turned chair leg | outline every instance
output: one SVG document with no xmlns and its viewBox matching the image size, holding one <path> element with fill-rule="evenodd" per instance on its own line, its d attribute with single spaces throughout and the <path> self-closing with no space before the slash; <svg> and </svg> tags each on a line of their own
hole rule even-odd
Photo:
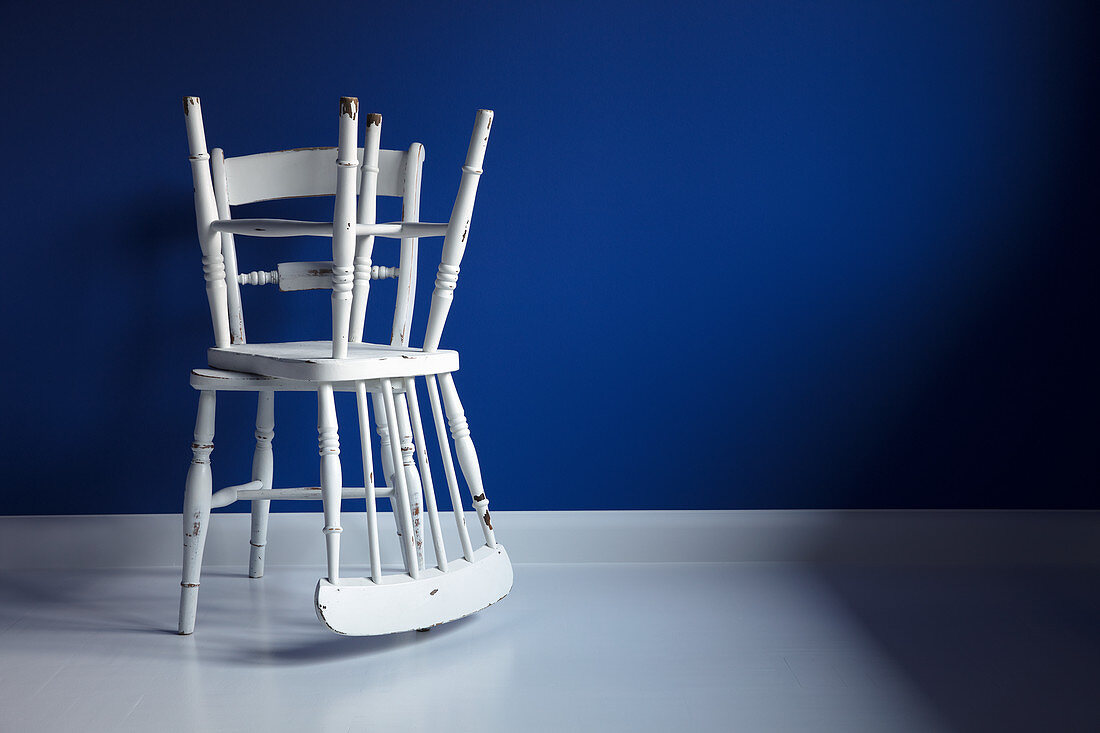
<svg viewBox="0 0 1100 733">
<path fill-rule="evenodd" d="M 183 512 L 184 552 L 178 630 L 178 634 L 190 634 L 194 631 L 202 558 L 209 520 L 212 490 L 212 478 L 210 464 L 210 455 L 213 449 L 216 395 L 215 391 L 201 391 L 192 447 L 193 455 L 186 481 Z"/>
<path fill-rule="evenodd" d="M 272 489 L 273 469 L 272 441 L 274 433 L 274 391 L 260 391 L 258 397 L 255 436 L 256 440 L 252 468 L 252 481 L 262 481 L 262 489 Z M 270 504 L 269 500 L 252 500 L 249 572 L 249 578 L 261 578 L 264 573 L 264 555 L 267 538 L 267 529 Z"/>
<path fill-rule="evenodd" d="M 326 537 L 326 542 L 329 582 L 337 585 L 339 581 L 340 537 L 341 530 L 340 519 L 342 492 L 342 476 L 339 452 L 338 425 L 332 384 L 323 384 L 318 389 L 318 418 L 319 452 L 321 459 L 321 491 L 323 504 L 324 522 L 323 531 Z"/>
<path fill-rule="evenodd" d="M 467 420 L 451 374 L 447 373 L 439 375 L 440 388 L 450 430 L 461 470 L 471 494 L 473 505 L 479 517 L 487 547 L 495 547 L 496 543 L 478 459 L 470 433 Z"/>
</svg>

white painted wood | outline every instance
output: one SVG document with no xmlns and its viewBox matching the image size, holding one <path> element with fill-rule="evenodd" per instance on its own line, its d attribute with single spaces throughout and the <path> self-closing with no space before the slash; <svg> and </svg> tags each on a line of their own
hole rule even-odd
<svg viewBox="0 0 1100 733">
<path fill-rule="evenodd" d="M 308 501 L 323 501 L 322 488 L 318 486 L 263 489 L 260 481 L 256 481 L 236 486 L 227 487 L 214 493 L 211 508 L 220 508 L 231 505 L 237 501 L 250 501 L 254 502 L 281 500 Z M 366 498 L 366 488 L 343 486 L 340 495 L 342 500 L 361 499 Z M 376 498 L 388 498 L 393 491 L 387 487 L 376 487 L 375 492 Z"/>
<path fill-rule="evenodd" d="M 469 561 L 473 562 L 473 548 L 466 525 L 465 517 L 462 507 L 461 496 L 451 454 L 451 450 L 440 402 L 437 381 L 434 375 L 429 375 L 426 379 L 428 386 L 428 393 L 437 434 L 437 440 L 440 451 L 457 530 L 462 548 L 464 557 Z"/>
<path fill-rule="evenodd" d="M 225 272 L 221 238 L 211 227 L 211 223 L 217 219 L 217 206 L 215 200 L 199 97 L 185 97 L 183 101 L 190 153 L 198 234 L 201 248 L 208 303 L 217 346 L 228 346 L 231 342 L 229 324 Z"/>
<path fill-rule="evenodd" d="M 287 292 L 318 289 L 332 289 L 332 272 L 333 264 L 330 260 L 326 262 L 295 262 L 279 263 L 277 270 L 277 282 L 281 291 Z"/>
<path fill-rule="evenodd" d="M 255 271 L 238 274 L 238 283 L 244 285 L 260 285 L 277 284 L 282 292 L 324 289 L 331 289 L 332 261 L 324 262 L 302 262 L 280 263 L 277 270 L 269 271 Z M 388 279 L 398 277 L 398 268 L 372 265 L 366 273 L 370 280 Z M 355 314 L 353 309 L 353 319 Z"/>
<path fill-rule="evenodd" d="M 414 451 L 408 405 L 404 394 L 396 394 L 394 398 L 396 414 L 398 421 L 402 464 L 408 491 L 411 525 L 413 534 L 412 544 L 415 550 L 417 567 L 423 571 L 425 567 L 423 548 L 422 510 L 423 502 L 423 490 L 419 471 L 414 460 Z"/>
<path fill-rule="evenodd" d="M 332 278 L 332 326 L 331 355 L 333 359 L 342 359 L 347 356 L 351 315 L 353 276 L 353 264 L 356 242 L 356 174 L 359 162 L 356 152 L 357 139 L 358 99 L 351 97 L 343 97 L 340 102 L 340 116 L 336 199 L 334 212 L 332 242 L 333 261 Z"/>
<path fill-rule="evenodd" d="M 406 168 L 404 174 L 405 194 L 402 201 L 402 219 L 403 229 L 409 233 L 401 239 L 399 273 L 396 301 L 391 332 L 391 344 L 408 346 L 414 307 L 414 295 L 417 281 L 418 239 L 416 233 L 421 228 L 412 224 L 419 221 L 421 180 L 424 157 L 424 147 L 418 143 L 413 143 L 406 157 Z M 429 227 L 440 225 L 425 225 Z"/>
<path fill-rule="evenodd" d="M 393 470 L 394 484 L 397 500 L 401 508 L 401 516 L 407 571 L 414 580 L 419 576 L 419 565 L 416 561 L 416 552 L 413 542 L 414 534 L 412 525 L 410 501 L 399 441 L 392 438 L 400 434 L 391 380 L 387 378 L 382 380 L 382 398 L 388 430 L 391 437 L 390 448 Z"/>
<path fill-rule="evenodd" d="M 333 584 L 339 584 L 340 535 L 341 531 L 340 502 L 342 498 L 342 475 L 339 454 L 338 426 L 332 386 L 327 384 L 318 385 L 318 422 L 319 452 L 321 459 L 321 492 L 323 504 L 324 522 L 323 530 L 326 540 L 328 579 Z"/>
<path fill-rule="evenodd" d="M 380 451 L 383 467 L 383 473 L 387 486 L 396 493 L 393 489 L 396 485 L 394 470 L 393 453 L 390 430 L 386 418 L 386 410 L 380 382 L 378 388 L 372 391 L 372 399 L 377 431 L 380 443 Z M 405 516 L 403 506 L 394 495 L 390 502 L 392 512 L 394 516 L 396 533 L 401 554 L 403 565 L 408 572 L 410 559 L 406 552 L 405 534 L 403 529 L 405 525 Z"/>
<path fill-rule="evenodd" d="M 204 546 L 208 529 L 212 488 L 210 457 L 213 447 L 216 393 L 211 391 L 200 392 L 192 449 L 193 455 L 187 476 L 182 517 L 183 521 L 184 549 L 179 612 L 178 633 L 182 635 L 191 634 L 195 626 L 198 592 Z"/>
<path fill-rule="evenodd" d="M 463 407 L 461 403 L 451 373 L 439 374 L 439 382 L 458 461 L 470 492 L 474 508 L 478 515 L 486 543 L 490 547 L 495 547 L 495 538 L 479 463 L 472 439 Z"/>
<path fill-rule="evenodd" d="M 228 316 L 232 343 L 246 343 L 243 317 L 234 234 L 226 232 L 221 233 L 222 250 L 226 272 Z M 219 219 L 227 219 L 231 218 L 227 189 L 224 152 L 221 148 L 214 148 L 211 152 L 211 172 L 216 205 Z"/>
<path fill-rule="evenodd" d="M 253 271 L 246 273 L 238 273 L 238 280 L 239 285 L 248 285 L 259 286 L 279 283 L 279 275 L 276 269 L 271 271 Z"/>
<path fill-rule="evenodd" d="M 256 445 L 254 451 L 252 467 L 252 480 L 261 482 L 260 491 L 270 491 L 273 487 L 273 449 L 272 442 L 274 435 L 274 390 L 260 391 L 257 400 L 257 412 L 255 433 Z M 258 578 L 263 577 L 264 565 L 264 549 L 266 545 L 270 500 L 253 499 L 251 509 L 251 523 L 249 577 Z"/>
<path fill-rule="evenodd" d="M 479 110 L 463 168 L 459 188 L 449 221 L 431 303 L 424 341 L 425 351 L 432 351 L 437 348 L 453 299 L 453 292 L 456 287 L 460 264 L 466 247 L 479 178 L 482 172 L 483 161 L 493 117 L 492 110 Z"/>
<path fill-rule="evenodd" d="M 361 445 L 361 451 L 365 486 L 364 490 L 365 496 L 371 577 L 376 584 L 382 582 L 381 558 L 376 501 L 378 494 L 375 484 L 373 454 L 371 442 L 371 424 L 368 408 L 367 388 L 365 382 L 356 382 L 356 393 Z"/>
<path fill-rule="evenodd" d="M 319 147 L 265 153 L 226 158 L 226 175 L 229 192 L 229 204 L 236 205 L 289 198 L 332 196 L 336 193 L 336 180 L 331 169 L 337 156 L 337 147 Z M 399 197 L 403 195 L 404 151 L 380 150 L 378 162 L 379 170 L 376 193 L 380 196 Z M 362 161 L 364 153 L 359 149 L 357 156 Z"/>
<path fill-rule="evenodd" d="M 434 572 L 453 585 L 452 571 L 465 577 L 450 601 L 428 603 L 436 611 L 421 618 L 406 613 L 407 628 L 429 627 L 484 607 L 507 592 L 507 587 L 491 598 L 478 589 L 479 563 L 505 570 L 511 587 L 511 568 L 504 550 L 478 562 L 467 532 L 435 377 L 440 374 L 452 439 L 490 550 L 496 548 L 476 455 L 450 373 L 458 369 L 458 353 L 438 350 L 438 334 L 447 315 L 435 296 L 449 298 L 466 242 L 477 182 L 492 114 L 480 111 L 450 221 L 446 224 L 419 223 L 423 147 L 417 143 L 398 155 L 380 148 L 380 116 L 369 115 L 363 149 L 357 149 L 358 101 L 347 96 L 340 101 L 339 146 L 334 150 L 304 150 L 227 160 L 217 149 L 211 174 L 207 156 L 193 161 L 193 174 L 205 172 L 210 195 L 196 193 L 196 212 L 211 291 L 211 272 L 222 279 L 222 303 L 211 300 L 212 315 L 225 314 L 229 339 L 218 337 L 208 356 L 211 368 L 192 371 L 191 385 L 211 394 L 219 390 L 258 392 L 253 481 L 211 493 L 207 482 L 206 510 L 241 500 L 253 502 L 250 575 L 259 578 L 264 572 L 270 500 L 322 499 L 328 588 L 367 586 L 398 600 L 408 586 L 384 574 L 376 499 L 390 499 L 409 584 Z M 332 336 L 330 341 L 247 344 L 238 285 L 272 283 L 286 291 L 331 288 Z M 275 391 L 316 391 L 318 398 L 318 435 L 321 487 L 273 488 L 272 480 L 273 397 Z M 331 236 L 332 261 L 281 263 L 276 270 L 238 273 L 235 236 Z M 427 376 L 464 560 L 449 563 L 435 498 L 414 377 Z M 419 237 L 445 236 L 428 332 L 433 335 L 428 350 L 409 348 L 415 299 Z M 232 219 L 234 204 L 293 196 L 334 194 L 333 222 L 306 222 L 275 219 Z M 360 414 L 360 439 L 366 486 L 343 487 L 334 391 L 355 391 Z M 362 497 L 367 505 L 367 536 L 370 578 L 341 578 L 341 500 Z M 398 276 L 390 345 L 361 344 L 371 279 Z M 398 195 L 394 166 L 399 166 L 402 222 L 376 223 L 376 196 Z M 380 267 L 372 264 L 374 237 L 401 239 L 399 267 Z M 367 394 L 371 394 L 381 442 L 386 488 L 375 483 Z M 422 520 L 422 506 L 427 508 L 437 568 L 425 567 Z M 327 608 L 339 616 L 343 602 L 351 613 L 365 597 L 333 595 Z M 190 139 L 201 137 L 201 117 L 188 123 Z"/>
<path fill-rule="evenodd" d="M 374 113 L 366 116 L 366 130 L 360 174 L 359 193 L 357 203 L 357 224 L 371 225 L 376 223 L 376 205 L 382 116 Z M 350 343 L 362 343 L 370 287 L 374 235 L 357 236 L 355 247 L 353 296 L 349 335 Z"/>
<path fill-rule="evenodd" d="M 335 382 L 416 376 L 457 370 L 459 359 L 456 351 L 440 351 L 426 353 L 418 349 L 375 344 L 350 344 L 348 359 L 332 359 L 330 342 L 318 341 L 269 344 L 244 344 L 208 350 L 208 362 L 212 368 L 317 382 Z"/>
<path fill-rule="evenodd" d="M 395 575 L 386 576 L 380 585 L 364 578 L 349 578 L 337 586 L 320 579 L 315 592 L 317 617 L 331 630 L 339 634 L 360 636 L 389 634 L 426 628 L 458 619 L 483 609 L 507 595 L 513 585 L 513 570 L 504 546 L 499 545 L 494 548 L 482 547 L 475 553 L 473 562 L 458 558 L 446 573 L 434 568 L 424 571 L 419 578 Z"/>
<path fill-rule="evenodd" d="M 293 380 L 239 372 L 206 368 L 191 371 L 191 385 L 195 390 L 242 391 L 260 391 L 268 389 L 279 391 L 300 391 L 315 392 L 317 388 L 316 382 L 304 380 Z M 356 392 L 356 381 L 342 381 L 333 383 L 334 391 Z M 368 390 L 374 392 L 380 390 L 380 382 L 376 380 L 367 380 Z"/>
<path fill-rule="evenodd" d="M 240 497 L 241 492 L 252 490 L 260 490 L 263 486 L 263 482 L 259 480 L 254 480 L 243 484 L 235 485 L 224 488 L 213 493 L 210 502 L 211 508 L 221 508 L 227 506 L 236 502 Z"/>
<path fill-rule="evenodd" d="M 411 420 L 416 453 L 419 464 L 425 501 L 438 569 L 444 572 L 448 569 L 446 549 L 444 543 L 437 508 L 421 415 L 414 379 L 409 377 L 405 381 L 405 395 L 407 399 Z"/>
</svg>

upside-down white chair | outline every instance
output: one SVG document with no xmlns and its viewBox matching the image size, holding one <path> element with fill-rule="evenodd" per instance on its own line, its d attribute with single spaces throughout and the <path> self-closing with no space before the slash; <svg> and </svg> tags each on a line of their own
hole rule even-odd
<svg viewBox="0 0 1100 733">
<path fill-rule="evenodd" d="M 493 112 L 479 110 L 449 223 L 419 223 L 419 195 L 423 148 L 415 143 L 406 151 L 380 150 L 381 116 L 368 114 L 364 149 L 357 148 L 358 100 L 341 98 L 338 148 L 313 148 L 226 158 L 219 149 L 207 152 L 199 98 L 184 98 L 200 245 L 216 345 L 208 351 L 209 368 L 192 370 L 191 385 L 200 393 L 191 464 L 187 478 L 183 511 L 184 549 L 178 633 L 194 631 L 201 564 L 211 509 L 243 500 L 253 502 L 249 576 L 262 577 L 270 500 L 322 499 L 328 575 L 318 581 L 315 594 L 316 615 L 329 628 L 341 634 L 373 635 L 427 628 L 471 614 L 506 596 L 512 585 L 512 568 L 504 547 L 496 542 L 478 460 L 452 374 L 458 367 L 458 352 L 438 348 L 468 236 L 473 205 Z M 250 344 L 245 337 L 240 285 L 277 284 L 281 290 L 332 289 L 332 340 Z M 321 487 L 272 488 L 274 392 L 313 391 L 317 392 Z M 210 458 L 213 446 L 215 403 L 217 391 L 258 392 L 256 442 L 251 481 L 213 492 Z M 275 270 L 238 273 L 235 237 L 331 236 L 333 261 L 281 263 Z M 425 382 L 462 556 L 449 558 L 443 538 L 416 385 L 418 377 Z M 333 222 L 230 218 L 233 205 L 304 196 L 336 196 Z M 422 348 L 409 345 L 419 239 L 445 237 Z M 365 498 L 370 577 L 340 576 L 341 499 Z M 343 487 L 334 390 L 356 393 L 365 487 Z M 390 345 L 362 342 L 371 279 L 396 276 L 399 282 Z M 403 572 L 383 574 L 376 500 L 389 499 L 400 540 Z M 485 541 L 475 547 L 467 529 L 451 440 Z M 402 240 L 398 268 L 374 266 L 371 261 L 375 236 Z M 402 196 L 403 222 L 375 223 L 376 196 Z M 369 404 L 373 408 L 386 485 L 375 485 Z M 421 532 L 421 513 L 427 514 L 436 565 L 427 568 Z"/>
</svg>

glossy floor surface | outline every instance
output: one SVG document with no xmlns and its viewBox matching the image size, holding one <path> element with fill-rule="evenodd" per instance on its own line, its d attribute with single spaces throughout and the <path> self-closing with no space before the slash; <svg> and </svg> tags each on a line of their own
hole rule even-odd
<svg viewBox="0 0 1100 733">
<path fill-rule="evenodd" d="M 0 731 L 382 731 L 941 731 L 1088 730 L 1099 729 L 1100 573 L 1091 568 L 1000 569 L 741 564 L 651 564 L 518 565 L 512 595 L 480 614 L 427 632 L 372 638 L 341 638 L 320 627 L 311 608 L 316 569 L 273 567 L 264 580 L 247 580 L 238 567 L 204 572 L 197 633 L 191 638 L 174 634 L 177 578 L 174 570 L 2 572 L 0 579 Z"/>
</svg>

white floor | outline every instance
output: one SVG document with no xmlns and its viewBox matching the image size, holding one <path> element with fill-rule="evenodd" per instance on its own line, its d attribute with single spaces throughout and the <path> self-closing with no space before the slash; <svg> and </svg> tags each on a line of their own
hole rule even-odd
<svg viewBox="0 0 1100 733">
<path fill-rule="evenodd" d="M 815 566 L 772 563 L 702 564 L 620 564 L 518 565 L 512 595 L 480 614 L 427 632 L 372 638 L 342 638 L 320 627 L 311 608 L 316 569 L 273 566 L 262 581 L 243 578 L 242 568 L 209 569 L 204 574 L 197 633 L 191 638 L 174 634 L 177 580 L 174 569 L 0 572 L 0 731 L 420 731 L 792 731 L 1087 730 L 1100 728 L 1098 692 L 1100 585 L 1096 569 L 1007 569 Z"/>
</svg>

